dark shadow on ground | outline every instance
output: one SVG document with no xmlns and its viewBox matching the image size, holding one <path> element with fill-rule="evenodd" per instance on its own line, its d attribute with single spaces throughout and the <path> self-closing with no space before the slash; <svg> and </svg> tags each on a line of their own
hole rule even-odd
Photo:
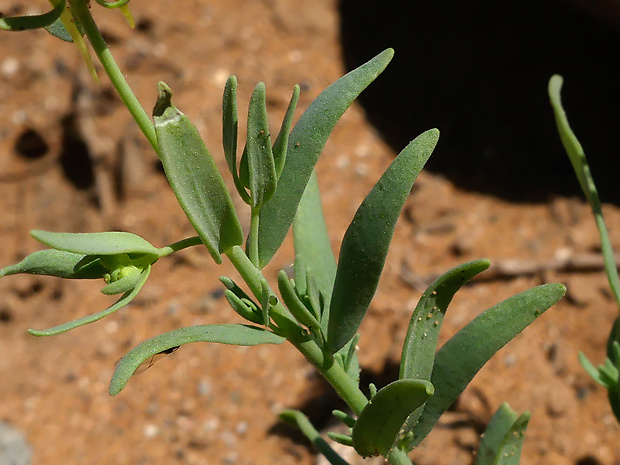
<svg viewBox="0 0 620 465">
<path fill-rule="evenodd" d="M 617 180 L 620 148 L 620 73 L 616 64 L 620 42 L 620 29 L 551 0 L 470 0 L 423 1 L 419 0 L 340 0 L 341 34 L 346 66 L 351 70 L 388 46 L 396 48 L 396 57 L 387 70 L 362 96 L 361 101 L 371 121 L 395 151 L 399 151 L 415 136 L 428 128 L 437 127 L 443 132 L 439 144 L 427 167 L 433 172 L 441 173 L 461 187 L 495 195 L 514 201 L 542 202 L 552 195 L 581 195 L 571 167 L 560 144 L 547 95 L 547 82 L 553 73 L 564 75 L 563 101 L 573 128 L 583 144 L 603 201 L 620 203 L 620 186 Z"/>
</svg>

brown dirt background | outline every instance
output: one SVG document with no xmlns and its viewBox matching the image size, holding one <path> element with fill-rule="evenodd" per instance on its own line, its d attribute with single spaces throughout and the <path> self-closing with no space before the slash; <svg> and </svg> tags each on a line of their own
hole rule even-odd
<svg viewBox="0 0 620 465">
<path fill-rule="evenodd" d="M 100 282 L 69 282 L 34 276 L 18 276 L 0 280 L 0 418 L 24 432 L 34 451 L 33 464 L 314 464 L 315 452 L 276 419 L 281 408 L 302 408 L 320 424 L 337 404 L 307 362 L 289 346 L 242 348 L 202 344 L 185 346 L 133 380 L 118 397 L 108 397 L 107 388 L 116 360 L 143 339 L 181 326 L 240 321 L 222 299 L 218 275 L 236 276 L 229 265 L 216 266 L 203 250 L 191 249 L 158 263 L 140 296 L 128 307 L 95 324 L 50 339 L 29 337 L 26 328 L 45 328 L 105 308 L 112 299 L 99 294 Z M 193 234 L 157 165 L 156 160 L 102 74 L 102 86 L 92 83 L 75 49 L 39 31 L 0 35 L 0 265 L 12 264 L 40 247 L 27 233 L 32 229 L 79 232 L 129 230 L 160 246 Z M 565 282 L 570 294 L 493 358 L 412 457 L 417 465 L 470 464 L 482 429 L 502 400 L 532 416 L 522 457 L 523 464 L 620 464 L 620 427 L 609 410 L 605 391 L 588 378 L 576 359 L 581 349 L 597 364 L 602 360 L 608 330 L 617 311 L 601 271 L 541 272 L 511 279 L 479 281 L 458 293 L 444 324 L 442 342 L 483 309 L 515 293 L 544 282 Z M 270 119 L 277 128 L 295 82 L 303 85 L 298 115 L 321 90 L 344 73 L 336 1 L 297 2 L 282 0 L 190 0 L 176 3 L 171 13 L 163 0 L 135 0 L 131 6 L 139 27 L 131 32 L 118 12 L 92 8 L 112 50 L 145 108 L 152 108 L 157 80 L 165 80 L 175 92 L 175 102 L 196 124 L 222 169 L 220 96 L 225 80 L 233 72 L 239 79 L 240 118 L 257 79 L 267 83 Z M 551 196 L 543 203 L 510 202 L 494 196 L 461 189 L 440 174 L 422 173 L 399 224 L 378 293 L 361 329 L 360 359 L 366 378 L 383 385 L 393 378 L 409 316 L 424 288 L 407 283 L 407 266 L 419 282 L 467 260 L 486 256 L 496 263 L 516 259 L 530 263 L 551 263 L 558 255 L 597 252 L 600 243 L 589 210 L 580 197 Z M 334 251 L 359 203 L 396 154 L 367 120 L 363 108 L 354 104 L 338 125 L 317 168 Z M 603 205 L 613 244 L 620 251 L 620 210 L 612 204 Z M 46 4 L 0 0 L 0 11 L 11 15 L 45 8 Z M 270 279 L 293 259 L 288 241 L 266 271 Z"/>
</svg>

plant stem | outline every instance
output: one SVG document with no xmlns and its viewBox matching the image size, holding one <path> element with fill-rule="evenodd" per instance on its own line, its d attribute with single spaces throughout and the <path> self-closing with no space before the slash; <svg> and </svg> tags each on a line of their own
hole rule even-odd
<svg viewBox="0 0 620 465">
<path fill-rule="evenodd" d="M 306 416 L 302 412 L 294 410 L 285 410 L 280 415 L 281 419 L 291 423 L 294 423 L 301 431 L 319 450 L 332 465 L 350 465 L 338 453 L 334 451 L 328 443 L 323 439 L 318 431 L 314 427 Z"/>
<path fill-rule="evenodd" d="M 138 125 L 153 148 L 158 152 L 158 144 L 153 124 L 126 81 L 104 40 L 91 15 L 87 4 L 87 0 L 69 0 L 73 17 L 77 20 L 84 30 L 93 48 L 105 71 L 120 97 L 123 102 Z"/>
<path fill-rule="evenodd" d="M 326 357 L 320 347 L 304 333 L 302 329 L 292 317 L 281 302 L 271 309 L 270 314 L 274 322 L 280 329 L 280 334 L 288 339 L 305 357 L 309 362 L 315 366 L 354 412 L 358 415 L 369 401 L 359 388 L 358 383 L 351 378 L 338 363 L 334 362 L 333 357 Z M 225 253 L 244 280 L 256 298 L 261 299 L 261 282 L 264 278 L 260 270 L 254 266 L 241 247 L 236 246 Z"/>
<path fill-rule="evenodd" d="M 160 256 L 162 257 L 166 256 L 183 249 L 194 246 L 203 244 L 202 240 L 197 236 L 187 238 L 176 242 L 167 246 L 163 247 L 159 249 L 161 252 Z"/>
<path fill-rule="evenodd" d="M 392 465 L 412 465 L 412 462 L 407 453 L 398 447 L 394 447 L 389 453 L 387 458 L 388 462 Z"/>
</svg>

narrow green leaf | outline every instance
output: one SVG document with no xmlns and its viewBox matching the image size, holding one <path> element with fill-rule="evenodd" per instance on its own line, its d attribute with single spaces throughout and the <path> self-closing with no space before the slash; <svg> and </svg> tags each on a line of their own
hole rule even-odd
<svg viewBox="0 0 620 465">
<path fill-rule="evenodd" d="M 39 330 L 29 329 L 28 331 L 31 335 L 38 336 L 51 336 L 66 332 L 72 329 L 95 322 L 115 312 L 130 303 L 137 295 L 148 278 L 151 267 L 147 266 L 142 273 L 139 280 L 134 288 L 123 294 L 115 304 L 100 312 L 56 326 L 46 330 Z"/>
<path fill-rule="evenodd" d="M 519 465 L 521 455 L 521 451 L 525 437 L 525 431 L 528 425 L 530 418 L 530 412 L 525 412 L 514 422 L 505 436 L 500 446 L 495 460 L 494 465 Z"/>
<path fill-rule="evenodd" d="M 332 413 L 333 416 L 341 421 L 347 426 L 351 429 L 355 424 L 356 420 L 351 416 L 343 411 L 339 410 L 333 410 Z"/>
<path fill-rule="evenodd" d="M 234 75 L 229 77 L 226 84 L 223 96 L 222 104 L 223 134 L 223 144 L 224 152 L 228 167 L 232 175 L 236 189 L 243 201 L 248 204 L 251 204 L 251 200 L 243 184 L 240 179 L 237 167 L 238 122 L 237 89 L 237 79 Z M 247 163 L 246 165 L 246 175 L 247 173 Z"/>
<path fill-rule="evenodd" d="M 243 150 L 239 165 L 239 180 L 240 186 L 246 189 L 250 189 L 250 184 L 249 165 L 247 153 L 247 144 Z M 247 198 L 246 203 L 251 204 L 251 200 L 250 196 L 246 192 Z"/>
<path fill-rule="evenodd" d="M 584 369 L 590 376 L 593 380 L 599 384 L 607 389 L 609 388 L 609 385 L 604 381 L 600 375 L 599 371 L 589 360 L 581 350 L 578 357 L 580 363 Z"/>
<path fill-rule="evenodd" d="M 327 436 L 334 441 L 338 443 L 346 446 L 353 447 L 353 439 L 349 435 L 333 432 L 327 432 Z"/>
<path fill-rule="evenodd" d="M 241 299 L 251 300 L 247 293 L 240 288 L 233 280 L 225 276 L 220 276 L 220 281 L 224 284 L 226 288 L 232 292 Z M 256 308 L 259 307 L 255 304 Z"/>
<path fill-rule="evenodd" d="M 288 140 L 294 114 L 298 101 L 300 93 L 300 89 L 299 85 L 295 85 L 291 99 L 283 120 L 279 133 L 273 145 L 273 155 L 278 179 L 282 172 L 285 163 L 288 144 Z"/>
<path fill-rule="evenodd" d="M 352 437 L 355 450 L 363 457 L 379 455 L 387 456 L 395 442 L 402 426 L 409 415 L 423 404 L 433 395 L 434 389 L 430 382 L 424 380 L 402 379 L 393 382 L 379 390 L 362 410 L 352 430 Z"/>
<path fill-rule="evenodd" d="M 25 30 L 43 28 L 50 25 L 60 18 L 61 15 L 65 8 L 65 0 L 59 0 L 52 10 L 43 14 L 26 16 L 6 17 L 0 17 L 0 30 L 9 31 L 21 31 Z"/>
<path fill-rule="evenodd" d="M 545 284 L 520 293 L 484 311 L 444 344 L 436 356 L 431 380 L 436 389 L 435 395 L 425 405 L 421 416 L 413 431 L 413 437 L 403 445 L 410 450 L 422 441 L 430 431 L 444 412 L 450 407 L 476 374 L 493 355 L 561 298 L 566 290 L 565 286 L 558 284 Z"/>
<path fill-rule="evenodd" d="M 30 254 L 19 263 L 0 269 L 0 277 L 21 273 L 53 276 L 68 279 L 94 279 L 101 278 L 108 270 L 100 264 L 100 260 L 96 257 L 53 249 L 45 249 Z"/>
<path fill-rule="evenodd" d="M 590 204 L 592 204 L 591 200 L 592 190 L 596 191 L 595 187 L 590 174 L 589 166 L 587 162 L 583 148 L 569 125 L 567 117 L 562 105 L 560 92 L 563 84 L 563 78 L 558 75 L 553 75 L 549 82 L 548 89 L 550 100 L 554 113 L 559 134 L 564 147 L 583 191 Z"/>
<path fill-rule="evenodd" d="M 280 419 L 287 423 L 297 427 L 317 448 L 332 465 L 349 465 L 340 455 L 333 450 L 325 440 L 321 437 L 319 433 L 310 422 L 308 418 L 301 412 L 296 410 L 285 410 L 280 413 Z"/>
<path fill-rule="evenodd" d="M 385 68 L 393 56 L 393 49 L 388 49 L 367 63 L 352 71 L 325 89 L 301 116 L 289 136 L 286 160 L 274 195 L 261 211 L 259 235 L 259 256 L 261 268 L 268 263 L 283 242 L 293 221 L 297 208 L 321 151 L 338 120 L 353 101 Z"/>
<path fill-rule="evenodd" d="M 171 104 L 171 90 L 161 81 L 158 86 L 159 95 L 154 110 L 155 129 L 159 146 L 159 154 L 168 180 L 182 208 L 216 263 L 221 263 L 221 253 L 228 251 L 234 246 L 242 244 L 243 239 L 242 229 L 228 190 L 213 160 L 195 127 L 184 114 Z"/>
<path fill-rule="evenodd" d="M 276 189 L 277 178 L 269 131 L 268 119 L 266 107 L 266 92 L 264 82 L 259 82 L 256 86 L 250 100 L 248 114 L 247 141 L 246 145 L 247 153 L 250 194 L 252 202 L 251 207 L 260 208 L 272 197 Z"/>
<path fill-rule="evenodd" d="M 263 319 L 263 323 L 265 326 L 269 326 L 270 322 L 271 297 L 271 291 L 267 282 L 264 278 L 261 282 L 261 307 Z"/>
<path fill-rule="evenodd" d="M 620 283 L 613 250 L 605 223 L 599 197 L 583 148 L 571 128 L 561 102 L 560 92 L 562 87 L 563 79 L 560 75 L 554 75 L 549 82 L 548 91 L 560 138 L 567 153 L 581 187 L 594 215 L 601 241 L 602 251 L 608 283 L 618 305 L 620 306 Z"/>
<path fill-rule="evenodd" d="M 118 363 L 110 383 L 109 392 L 112 396 L 117 395 L 125 386 L 138 367 L 145 361 L 154 355 L 177 346 L 195 342 L 209 342 L 243 346 L 252 346 L 262 344 L 279 344 L 285 341 L 286 339 L 264 329 L 252 326 L 232 324 L 221 324 L 219 325 L 203 325 L 181 328 L 151 338 L 143 342 L 128 352 Z"/>
<path fill-rule="evenodd" d="M 237 153 L 238 131 L 237 91 L 237 77 L 232 74 L 227 81 L 225 86 L 222 103 L 223 137 L 223 148 L 228 167 L 233 176 L 237 176 Z"/>
<path fill-rule="evenodd" d="M 481 437 L 481 440 L 476 457 L 475 465 L 493 465 L 503 440 L 518 417 L 517 413 L 511 409 L 507 403 L 503 403 L 497 410 L 487 426 L 484 433 Z"/>
<path fill-rule="evenodd" d="M 431 380 L 436 349 L 439 332 L 447 309 L 455 293 L 471 279 L 476 275 L 490 267 L 490 260 L 482 259 L 463 264 L 450 270 L 435 280 L 422 295 L 412 315 L 403 347 L 400 368 L 399 379 L 407 378 Z"/>
<path fill-rule="evenodd" d="M 358 349 L 357 345 L 359 341 L 359 334 L 358 334 L 340 350 L 333 356 L 338 360 L 338 355 L 342 361 L 341 364 L 347 374 L 353 381 L 359 385 L 360 373 L 360 369 L 358 357 L 357 355 Z"/>
<path fill-rule="evenodd" d="M 415 139 L 397 156 L 359 207 L 345 234 L 341 247 L 334 287 L 330 307 L 328 331 L 328 346 L 331 353 L 335 353 L 345 345 L 356 333 L 375 293 L 388 251 L 396 222 L 415 180 L 430 156 L 438 140 L 439 131 L 433 129 L 423 133 Z"/>
<path fill-rule="evenodd" d="M 257 324 L 264 324 L 264 318 L 261 312 L 257 311 L 258 307 L 252 305 L 252 300 L 241 298 L 232 291 L 228 289 L 225 292 L 225 297 L 235 312 L 247 320 Z"/>
<path fill-rule="evenodd" d="M 320 335 L 321 333 L 321 329 L 319 323 L 308 309 L 298 297 L 285 271 L 281 269 L 277 276 L 278 282 L 278 287 L 283 301 L 291 313 L 299 323 L 311 329 L 315 334 Z"/>
<path fill-rule="evenodd" d="M 316 174 L 313 170 L 299 205 L 293 224 L 293 232 L 295 253 L 294 272 L 295 278 L 301 293 L 307 293 L 306 285 L 307 273 L 312 276 L 325 302 L 330 302 L 336 273 L 336 261 L 332 251 L 329 236 L 325 222 Z M 324 312 L 321 316 L 321 321 L 325 323 L 323 330 L 327 333 L 327 323 L 329 316 L 329 307 L 325 305 Z"/>
<path fill-rule="evenodd" d="M 98 255 L 141 254 L 150 255 L 155 257 L 159 256 L 159 250 L 144 239 L 134 234 L 125 232 L 76 233 L 62 233 L 32 230 L 30 235 L 40 242 L 56 249 L 79 254 Z"/>
<path fill-rule="evenodd" d="M 309 309 L 318 320 L 322 319 L 323 309 L 326 305 L 325 300 L 316 283 L 316 280 L 314 274 L 308 271 L 306 274 L 306 296 L 309 303 Z"/>
<path fill-rule="evenodd" d="M 450 270 L 435 280 L 422 295 L 412 315 L 403 347 L 400 368 L 399 378 L 404 378 L 431 380 L 438 338 L 446 311 L 456 292 L 476 275 L 488 268 L 490 264 L 489 260 L 482 259 L 463 264 Z M 410 414 L 406 422 L 405 431 L 411 431 L 422 412 L 423 407 Z"/>
<path fill-rule="evenodd" d="M 611 354 L 609 356 L 611 360 L 613 360 L 616 365 L 616 366 L 620 367 L 620 344 L 618 341 L 614 340 L 612 344 Z"/>
</svg>

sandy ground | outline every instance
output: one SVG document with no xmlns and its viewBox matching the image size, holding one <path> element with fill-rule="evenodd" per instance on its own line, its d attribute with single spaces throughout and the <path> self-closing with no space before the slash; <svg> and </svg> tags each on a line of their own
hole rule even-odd
<svg viewBox="0 0 620 465">
<path fill-rule="evenodd" d="M 303 465 L 316 462 L 315 452 L 276 419 L 282 408 L 302 408 L 322 427 L 338 403 L 306 361 L 290 345 L 241 348 L 202 344 L 187 345 L 134 378 L 118 397 L 109 397 L 106 389 L 116 361 L 143 339 L 181 326 L 240 321 L 222 297 L 218 275 L 236 276 L 230 264 L 215 265 L 204 250 L 190 249 L 158 263 L 140 296 L 128 307 L 97 323 L 50 339 L 28 336 L 26 328 L 45 328 L 105 308 L 112 300 L 100 294 L 100 282 L 64 282 L 50 278 L 23 276 L 0 279 L 0 419 L 21 430 L 33 448 L 33 464 L 184 464 Z M 597 254 L 600 242 L 588 208 L 579 196 L 550 194 L 534 203 L 467 188 L 436 169 L 420 176 L 397 229 L 380 288 L 361 330 L 360 357 L 365 379 L 381 386 L 394 378 L 408 317 L 430 278 L 466 260 L 484 257 L 509 267 L 509 276 L 477 281 L 456 295 L 445 322 L 442 342 L 485 308 L 524 289 L 545 282 L 564 282 L 569 288 L 568 296 L 491 360 L 423 444 L 411 454 L 417 465 L 470 464 L 482 430 L 500 403 L 507 400 L 515 410 L 533 412 L 521 463 L 533 465 L 620 464 L 620 427 L 607 407 L 606 392 L 587 377 L 576 359 L 580 349 L 598 364 L 602 359 L 608 331 L 617 311 L 601 268 L 558 271 L 551 266 L 559 256 Z M 135 232 L 160 247 L 193 233 L 158 167 L 157 160 L 103 76 L 101 86 L 92 83 L 75 49 L 39 31 L 0 35 L 0 265 L 12 264 L 40 246 L 27 235 L 30 229 L 83 232 L 113 229 Z M 303 86 L 299 113 L 323 88 L 347 71 L 339 5 L 334 1 L 295 2 L 283 0 L 196 0 L 177 2 L 169 12 L 164 0 L 135 0 L 131 6 L 139 27 L 131 32 L 117 12 L 92 7 L 107 40 L 144 107 L 153 107 L 156 81 L 165 80 L 175 92 L 175 103 L 196 123 L 221 168 L 226 169 L 221 148 L 221 93 L 227 76 L 238 75 L 240 108 L 244 107 L 257 80 L 266 82 L 271 121 L 277 128 L 295 83 Z M 390 139 L 367 119 L 371 111 L 354 104 L 337 127 L 317 167 L 332 244 L 335 251 L 359 203 L 396 154 Z M 614 246 L 619 250 L 620 211 L 612 204 L 603 206 Z M 270 279 L 293 259 L 288 242 L 265 272 Z M 0 0 L 0 11 L 10 15 L 36 8 L 27 2 Z M 543 131 L 555 135 L 550 110 Z M 407 54 L 396 56 L 395 67 L 408 62 Z M 485 173 L 484 156 L 476 161 L 479 173 Z M 553 150 L 562 154 L 557 139 Z"/>
</svg>

